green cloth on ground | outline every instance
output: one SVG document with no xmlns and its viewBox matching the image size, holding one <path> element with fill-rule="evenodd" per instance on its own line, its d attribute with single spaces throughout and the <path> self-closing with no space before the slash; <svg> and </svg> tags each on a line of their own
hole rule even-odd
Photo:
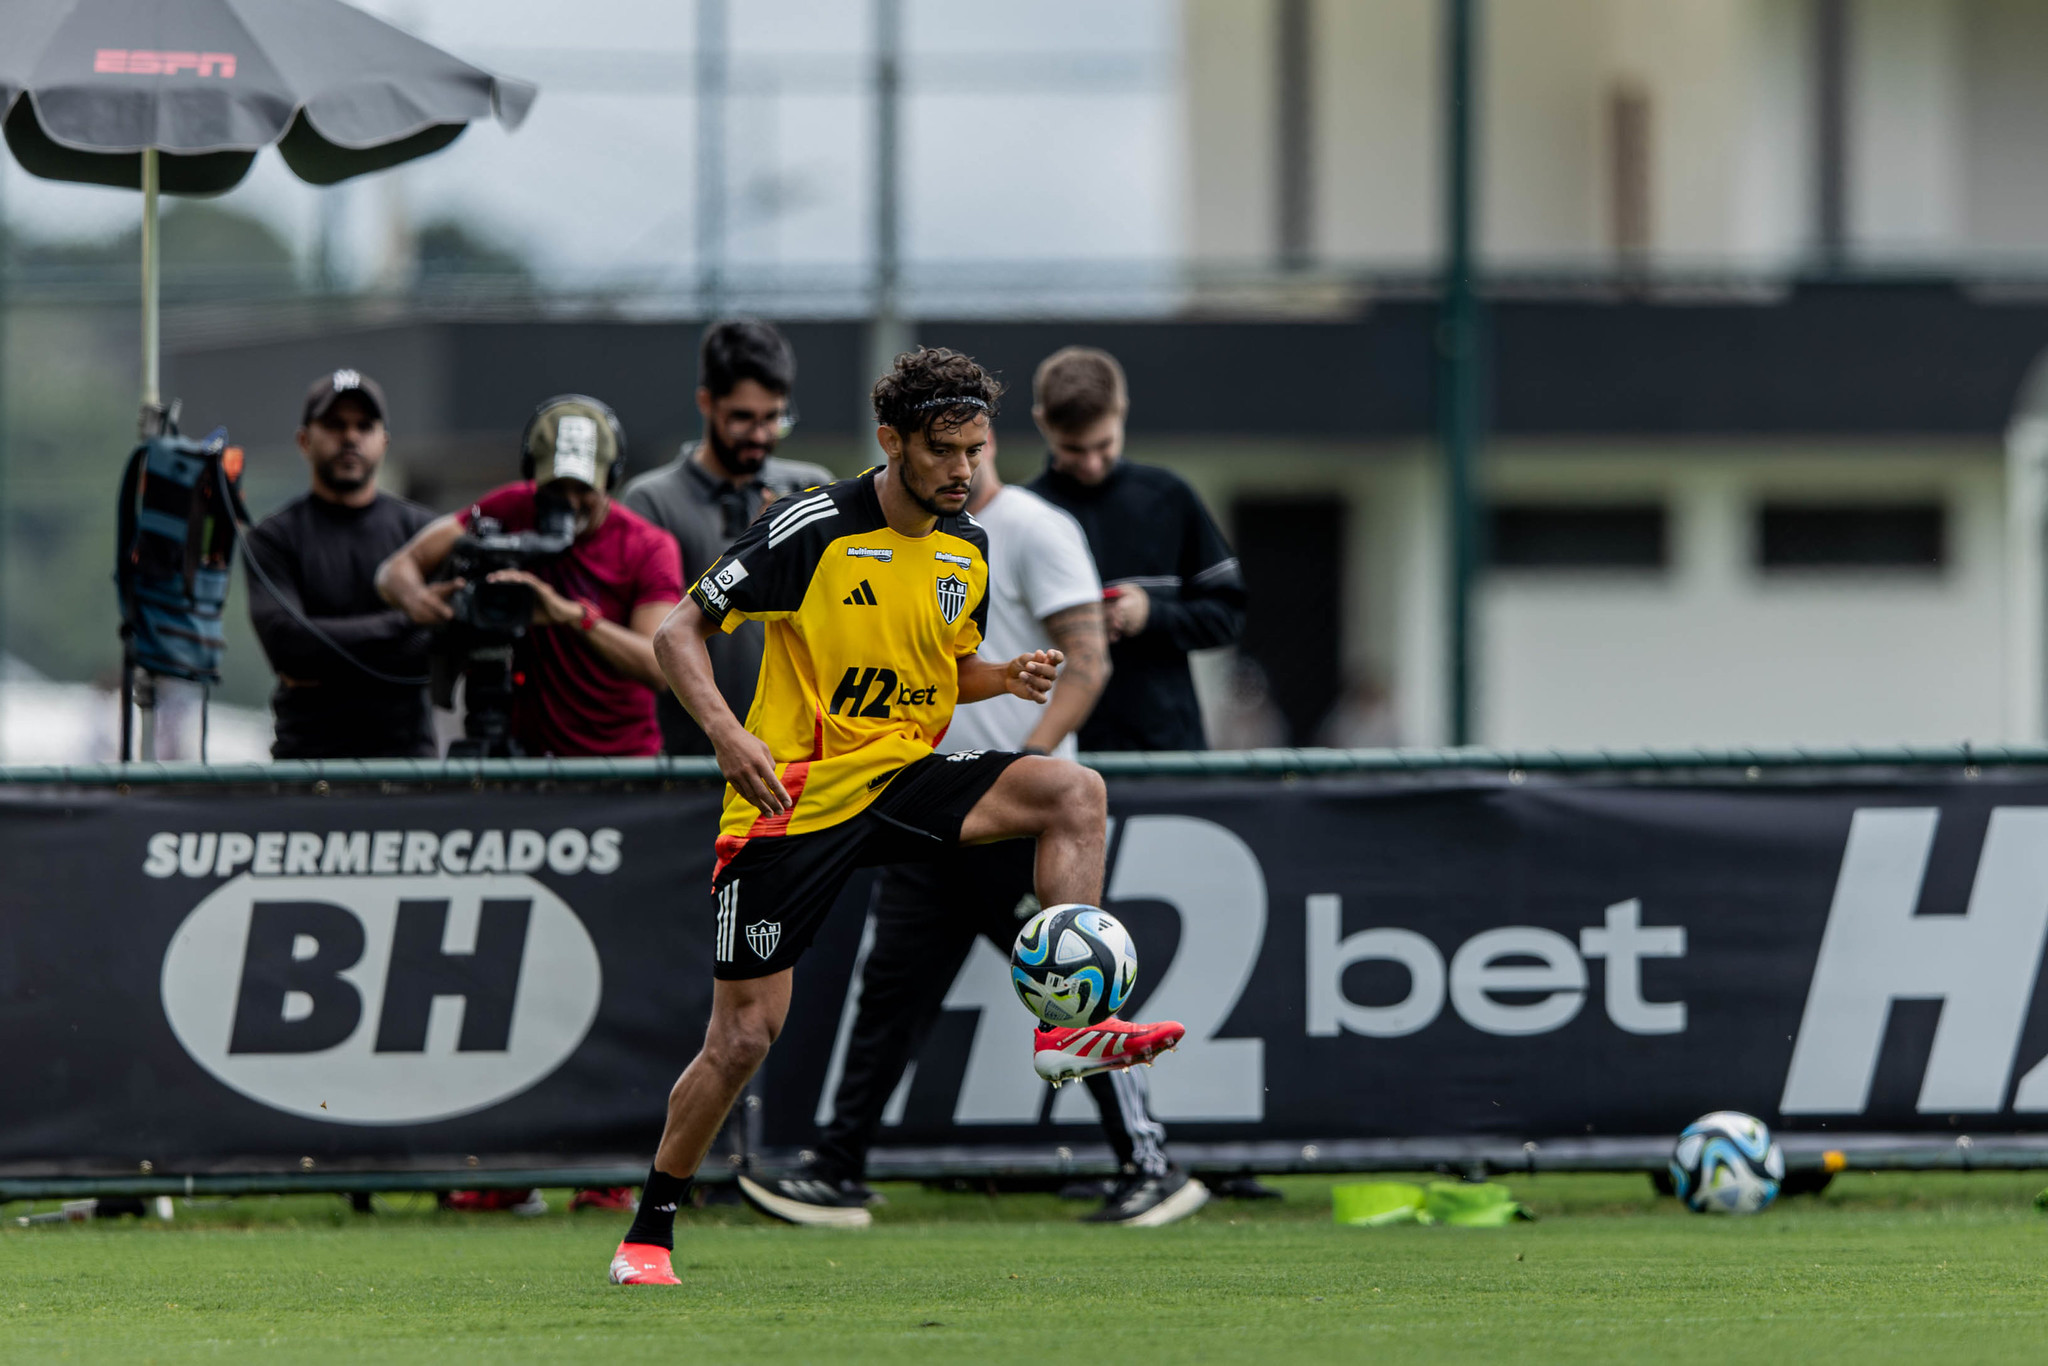
<svg viewBox="0 0 2048 1366">
<path fill-rule="evenodd" d="M 1535 1219 L 1534 1214 L 1514 1200 L 1508 1188 L 1500 1184 L 1435 1181 L 1423 1187 L 1401 1182 L 1350 1183 L 1333 1188 L 1333 1218 L 1338 1224 L 1373 1227 L 1412 1222 L 1467 1227 L 1500 1227 L 1519 1219 Z"/>
<path fill-rule="evenodd" d="M 1423 1207 L 1426 1194 L 1420 1186 L 1400 1182 L 1372 1182 L 1338 1185 L 1332 1191 L 1334 1221 L 1339 1224 L 1368 1227 L 1416 1221 Z"/>
</svg>

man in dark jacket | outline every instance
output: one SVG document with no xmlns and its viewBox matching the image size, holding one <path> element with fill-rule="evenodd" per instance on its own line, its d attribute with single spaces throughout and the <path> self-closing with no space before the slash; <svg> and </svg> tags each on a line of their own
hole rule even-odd
<svg viewBox="0 0 2048 1366">
<path fill-rule="evenodd" d="M 262 521 L 247 538 L 248 582 L 252 623 L 279 683 L 271 699 L 276 728 L 272 754 L 279 759 L 433 757 L 437 751 L 426 681 L 429 634 L 379 599 L 373 580 L 379 564 L 434 518 L 429 510 L 379 491 L 376 480 L 388 446 L 385 396 L 374 380 L 345 368 L 314 381 L 306 396 L 296 440 L 310 467 L 310 490 Z"/>
<path fill-rule="evenodd" d="M 1128 397 L 1123 371 L 1108 352 L 1069 346 L 1042 361 L 1034 377 L 1034 416 L 1050 450 L 1048 469 L 1028 487 L 1077 518 L 1086 536 L 1104 585 L 1113 668 L 1106 690 L 1078 736 L 1083 750 L 1199 750 L 1207 747 L 1187 658 L 1189 651 L 1235 644 L 1244 624 L 1245 591 L 1237 560 L 1194 490 L 1173 472 L 1122 460 Z"/>
<path fill-rule="evenodd" d="M 1082 527 L 1104 584 L 1106 624 L 1113 668 L 1105 689 L 1079 734 L 1081 749 L 1092 751 L 1200 750 L 1208 747 L 1187 658 L 1189 651 L 1235 645 L 1243 629 L 1246 595 L 1238 561 L 1194 490 L 1172 472 L 1123 460 L 1128 393 L 1124 372 L 1112 355 L 1098 349 L 1068 346 L 1042 361 L 1034 376 L 1034 418 L 1049 448 L 1048 468 L 1028 487 L 1075 517 Z M 1216 1195 L 1242 1199 L 1277 1199 L 1277 1193 L 1250 1176 L 1210 1173 L 1202 1180 Z M 1143 1075 L 1134 1073 L 1136 1113 L 1149 1110 Z"/>
</svg>

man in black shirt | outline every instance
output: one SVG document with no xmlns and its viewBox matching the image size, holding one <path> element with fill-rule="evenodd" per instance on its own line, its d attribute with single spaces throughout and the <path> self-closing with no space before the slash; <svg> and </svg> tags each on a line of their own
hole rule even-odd
<svg viewBox="0 0 2048 1366">
<path fill-rule="evenodd" d="M 1105 588 L 1113 670 L 1105 690 L 1079 734 L 1081 748 L 1091 751 L 1199 750 L 1207 747 L 1187 658 L 1188 651 L 1234 645 L 1244 622 L 1245 592 L 1238 562 L 1196 493 L 1177 474 L 1122 460 L 1128 400 L 1124 374 L 1112 355 L 1092 348 L 1067 347 L 1042 361 L 1034 377 L 1034 416 L 1049 447 L 1048 469 L 1028 487 L 1075 517 L 1085 534 Z"/>
<path fill-rule="evenodd" d="M 1084 531 L 1104 586 L 1113 671 L 1093 711 L 1079 732 L 1080 746 L 1087 751 L 1201 750 L 1208 747 L 1187 658 L 1189 651 L 1233 645 L 1243 630 L 1246 596 L 1238 561 L 1194 490 L 1172 472 L 1123 460 L 1128 391 L 1121 365 L 1106 351 L 1068 346 L 1042 361 L 1034 376 L 1034 418 L 1049 447 L 1048 468 L 1028 487 L 1075 517 Z M 1277 1199 L 1277 1193 L 1248 1175 L 1210 1173 L 1201 1179 L 1216 1195 L 1242 1199 Z M 1133 1072 L 1136 1110 L 1149 1110 L 1143 1076 Z"/>
<path fill-rule="evenodd" d="M 297 441 L 310 466 L 310 491 L 261 521 L 247 539 L 251 620 L 279 683 L 272 698 L 275 759 L 433 757 L 437 752 L 426 680 L 429 632 L 380 600 L 373 581 L 378 565 L 434 518 L 424 507 L 379 492 L 375 482 L 388 445 L 385 396 L 375 381 L 345 368 L 314 381 L 306 396 Z"/>
</svg>

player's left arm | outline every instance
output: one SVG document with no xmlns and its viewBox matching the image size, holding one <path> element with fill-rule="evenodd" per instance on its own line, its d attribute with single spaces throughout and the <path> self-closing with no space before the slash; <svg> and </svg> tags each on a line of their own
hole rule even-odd
<svg viewBox="0 0 2048 1366">
<path fill-rule="evenodd" d="M 1052 690 L 1065 655 L 1055 649 L 1029 652 L 1007 662 L 988 661 L 977 653 L 958 656 L 958 702 L 961 706 L 1007 693 L 1043 704 Z"/>
</svg>

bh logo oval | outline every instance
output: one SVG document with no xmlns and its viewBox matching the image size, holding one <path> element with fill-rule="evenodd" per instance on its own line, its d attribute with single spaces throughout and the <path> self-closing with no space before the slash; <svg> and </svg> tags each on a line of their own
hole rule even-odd
<svg viewBox="0 0 2048 1366">
<path fill-rule="evenodd" d="M 220 886 L 188 915 L 172 939 L 162 967 L 161 992 L 167 1020 L 185 1050 L 221 1082 L 262 1104 L 309 1118 L 351 1124 L 410 1124 L 447 1119 L 490 1107 L 532 1087 L 565 1062 L 589 1031 L 602 996 L 597 948 L 573 910 L 547 887 L 524 875 L 260 878 L 245 874 Z"/>
</svg>

